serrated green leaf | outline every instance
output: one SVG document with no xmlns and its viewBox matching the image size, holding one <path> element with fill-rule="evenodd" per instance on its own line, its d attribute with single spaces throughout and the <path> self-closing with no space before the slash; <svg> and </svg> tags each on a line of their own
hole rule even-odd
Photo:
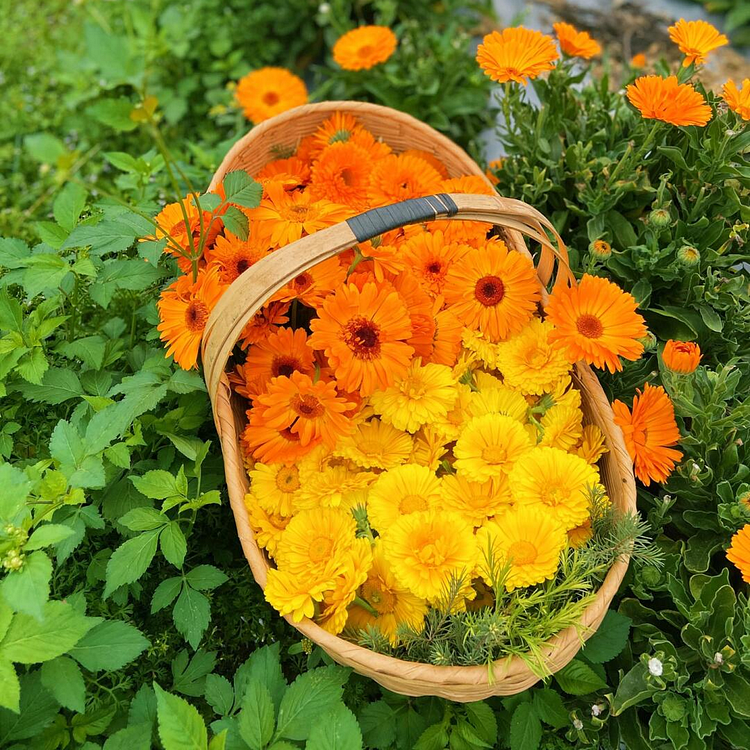
<svg viewBox="0 0 750 750">
<path fill-rule="evenodd" d="M 9 661 L 5 659 L 0 659 L 0 706 L 4 707 L 17 714 L 20 710 L 20 683 L 14 665 Z"/>
<path fill-rule="evenodd" d="M 275 711 L 279 711 L 282 699 L 287 689 L 287 685 L 280 666 L 280 648 L 279 643 L 265 646 L 253 652 L 246 662 L 239 667 L 234 678 L 235 694 L 238 700 L 242 698 L 250 681 L 256 679 L 268 689 L 274 703 Z"/>
<path fill-rule="evenodd" d="M 243 170 L 236 170 L 226 174 L 223 181 L 223 185 L 227 202 L 247 208 L 255 208 L 260 204 L 260 200 L 262 196 L 262 185 L 254 180 L 248 173 Z"/>
<path fill-rule="evenodd" d="M 53 213 L 56 221 L 65 231 L 71 231 L 75 226 L 85 206 L 87 196 L 87 192 L 83 187 L 76 183 L 67 183 L 58 195 L 53 204 Z"/>
<path fill-rule="evenodd" d="M 186 579 L 193 588 L 200 590 L 211 590 L 216 588 L 228 580 L 228 577 L 216 567 L 209 565 L 198 565 L 186 574 Z"/>
<path fill-rule="evenodd" d="M 103 337 L 96 335 L 81 338 L 69 343 L 66 343 L 58 348 L 67 358 L 78 358 L 91 369 L 98 370 L 102 368 L 104 358 L 106 351 L 107 343 Z"/>
<path fill-rule="evenodd" d="M 8 331 L 21 331 L 23 327 L 23 319 L 22 308 L 20 304 L 15 298 L 11 297 L 6 289 L 0 289 L 0 329 Z"/>
<path fill-rule="evenodd" d="M 172 690 L 194 697 L 200 697 L 204 694 L 206 676 L 214 669 L 216 662 L 216 652 L 198 649 L 191 659 L 187 650 L 183 649 L 172 662 L 171 666 L 173 678 Z"/>
<path fill-rule="evenodd" d="M 96 671 L 105 670 L 112 671 L 120 669 L 134 659 L 150 645 L 148 641 L 136 627 L 124 622 L 115 620 L 101 623 L 92 628 L 68 653 L 89 671 Z"/>
<path fill-rule="evenodd" d="M 227 231 L 233 234 L 241 240 L 247 240 L 249 229 L 249 223 L 246 215 L 239 209 L 233 206 L 229 206 L 226 211 L 222 216 L 222 220 Z"/>
<path fill-rule="evenodd" d="M 570 695 L 586 695 L 595 691 L 606 688 L 607 684 L 587 665 L 581 661 L 577 660 L 573 660 L 562 669 L 555 674 L 555 679 L 563 690 Z"/>
<path fill-rule="evenodd" d="M 39 735 L 58 713 L 59 705 L 45 688 L 41 684 L 40 672 L 34 672 L 20 676 L 21 691 L 18 715 L 6 709 L 0 709 L 0 747 L 7 747 L 15 740 L 21 740 L 31 738 Z"/>
<path fill-rule="evenodd" d="M 569 720 L 569 715 L 563 704 L 562 699 L 557 691 L 547 688 L 540 688 L 533 691 L 532 698 L 534 707 L 536 712 L 543 722 L 556 729 L 562 728 L 568 724 Z"/>
<path fill-rule="evenodd" d="M 47 523 L 37 527 L 32 534 L 25 546 L 26 551 L 40 549 L 44 547 L 54 545 L 72 535 L 73 531 L 70 527 L 59 524 L 53 524 Z"/>
<path fill-rule="evenodd" d="M 159 542 L 162 553 L 167 560 L 178 569 L 182 567 L 187 550 L 187 542 L 178 521 L 172 521 L 162 530 L 159 538 Z"/>
<path fill-rule="evenodd" d="M 106 585 L 104 592 L 104 598 L 108 597 L 120 586 L 132 583 L 137 580 L 144 574 L 151 563 L 156 552 L 159 534 L 159 530 L 144 531 L 136 537 L 125 542 L 113 553 L 107 565 Z"/>
<path fill-rule="evenodd" d="M 68 657 L 61 656 L 43 664 L 41 670 L 42 683 L 62 706 L 78 713 L 83 713 L 85 709 L 85 685 L 80 668 L 76 662 Z"/>
<path fill-rule="evenodd" d="M 306 750 L 361 750 L 363 746 L 360 728 L 354 715 L 344 704 L 340 703 L 321 715 L 314 721 L 305 746 Z"/>
<path fill-rule="evenodd" d="M 150 724 L 136 724 L 117 731 L 108 738 L 103 746 L 103 750 L 150 750 L 152 746 L 151 741 L 152 728 Z"/>
<path fill-rule="evenodd" d="M 380 750 L 389 750 L 396 738 L 396 726 L 394 720 L 394 709 L 383 700 L 379 700 L 365 705 L 359 715 L 360 726 L 368 746 Z"/>
<path fill-rule="evenodd" d="M 81 384 L 75 372 L 71 369 L 49 368 L 44 374 L 41 384 L 23 383 L 16 386 L 17 390 L 27 399 L 31 401 L 57 405 L 70 399 L 79 397 L 84 393 Z"/>
<path fill-rule="evenodd" d="M 238 726 L 241 737 L 251 750 L 262 750 L 271 740 L 274 728 L 274 706 L 268 689 L 255 678 L 249 684 L 242 702 L 242 707 L 238 719 Z"/>
<path fill-rule="evenodd" d="M 152 614 L 166 607 L 173 602 L 178 595 L 183 585 L 182 578 L 178 577 L 171 577 L 161 582 L 155 590 L 152 598 L 151 609 Z"/>
<path fill-rule="evenodd" d="M 587 640 L 581 653 L 591 661 L 597 663 L 604 663 L 616 657 L 626 645 L 631 624 L 631 619 L 609 609 L 597 631 Z"/>
<path fill-rule="evenodd" d="M 48 556 L 42 551 L 35 551 L 25 557 L 22 569 L 9 572 L 0 584 L 0 592 L 8 604 L 16 611 L 40 620 L 43 616 L 44 607 L 49 597 L 52 568 L 52 564 Z"/>
<path fill-rule="evenodd" d="M 188 586 L 184 586 L 173 609 L 173 617 L 176 628 L 194 649 L 198 647 L 200 640 L 210 621 L 210 602 L 204 595 Z"/>
<path fill-rule="evenodd" d="M 40 347 L 34 347 L 20 358 L 16 365 L 16 370 L 18 374 L 30 383 L 37 384 L 41 384 L 43 377 L 49 366 L 48 361 L 42 348 Z"/>
<path fill-rule="evenodd" d="M 36 231 L 41 241 L 56 250 L 61 248 L 62 245 L 67 238 L 69 232 L 54 222 L 40 221 L 35 224 Z"/>
<path fill-rule="evenodd" d="M 140 477 L 135 476 L 131 476 L 130 480 L 138 491 L 145 496 L 154 499 L 164 499 L 168 497 L 177 496 L 181 494 L 177 485 L 177 481 L 175 476 L 168 472 L 163 470 L 153 470 Z"/>
<path fill-rule="evenodd" d="M 158 684 L 154 682 L 157 704 L 158 730 L 160 738 L 165 750 L 207 750 L 207 732 L 204 722 L 197 710 L 182 698 L 170 694 L 163 690 Z"/>
<path fill-rule="evenodd" d="M 107 160 L 111 164 L 118 169 L 127 172 L 139 172 L 138 160 L 126 152 L 104 152 L 103 155 Z"/>
<path fill-rule="evenodd" d="M 229 714 L 234 704 L 234 691 L 231 684 L 225 677 L 215 674 L 210 674 L 206 676 L 204 695 L 205 698 L 216 714 L 223 716 Z"/>
<path fill-rule="evenodd" d="M 120 518 L 118 522 L 133 531 L 147 531 L 155 529 L 160 529 L 169 523 L 169 518 L 159 511 L 148 507 L 139 507 L 129 511 Z"/>
<path fill-rule="evenodd" d="M 510 736 L 510 750 L 537 750 L 542 737 L 542 728 L 540 720 L 536 713 L 532 704 L 527 701 L 518 705 L 514 711 L 511 721 Z"/>
</svg>

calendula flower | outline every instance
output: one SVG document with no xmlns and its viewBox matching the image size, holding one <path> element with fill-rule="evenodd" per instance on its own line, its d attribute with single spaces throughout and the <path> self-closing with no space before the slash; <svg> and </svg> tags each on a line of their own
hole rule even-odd
<svg viewBox="0 0 750 750">
<path fill-rule="evenodd" d="M 280 327 L 289 321 L 287 314 L 289 309 L 289 303 L 273 302 L 262 307 L 251 319 L 242 331 L 239 342 L 241 348 L 246 349 L 250 346 L 265 340 L 269 336 L 278 331 Z"/>
<path fill-rule="evenodd" d="M 464 327 L 460 320 L 447 308 L 434 313 L 435 330 L 434 328 L 432 350 L 427 361 L 452 367 L 456 365 L 461 348 Z M 442 297 L 436 301 L 436 307 L 442 304 Z"/>
<path fill-rule="evenodd" d="M 349 219 L 352 213 L 349 207 L 333 203 L 326 200 L 313 200 L 311 191 L 286 191 L 280 183 L 267 183 L 265 196 L 258 207 L 247 211 L 250 220 L 259 222 L 259 234 L 268 238 L 269 242 L 276 247 L 281 247 L 322 229 Z"/>
<path fill-rule="evenodd" d="M 347 32 L 336 41 L 332 51 L 335 62 L 344 69 L 354 71 L 369 69 L 388 60 L 395 50 L 398 42 L 394 33 L 388 27 L 371 25 L 369 26 L 362 26 Z"/>
<path fill-rule="evenodd" d="M 296 155 L 288 158 L 277 159 L 268 163 L 256 174 L 254 179 L 262 184 L 265 190 L 268 183 L 273 182 L 281 184 L 285 190 L 290 190 L 305 186 L 309 183 L 311 175 L 310 166 Z"/>
<path fill-rule="evenodd" d="M 542 433 L 539 445 L 556 448 L 566 451 L 573 449 L 581 439 L 583 434 L 582 419 L 583 415 L 579 407 L 562 403 L 555 405 L 546 411 L 540 421 Z"/>
<path fill-rule="evenodd" d="M 645 67 L 647 64 L 647 59 L 644 53 L 636 53 L 631 59 L 630 63 L 631 67 L 638 69 Z"/>
<path fill-rule="evenodd" d="M 479 359 L 488 368 L 494 370 L 499 368 L 499 354 L 500 350 L 498 344 L 494 343 L 482 332 L 468 328 L 464 328 L 462 335 L 462 343 L 465 348 Z"/>
<path fill-rule="evenodd" d="M 485 174 L 485 175 L 495 188 L 499 184 L 499 180 L 497 173 L 502 167 L 504 163 L 504 158 L 499 158 L 489 162 Z"/>
<path fill-rule="evenodd" d="M 514 251 L 510 251 L 502 240 L 486 241 L 483 248 L 473 249 L 451 266 L 444 287 L 444 296 L 452 311 L 468 328 L 478 330 L 493 342 L 498 342 L 521 330 L 532 317 L 541 294 L 540 284 L 531 260 Z"/>
<path fill-rule="evenodd" d="M 504 476 L 499 476 L 482 483 L 470 481 L 461 475 L 449 475 L 442 477 L 442 501 L 441 505 L 443 509 L 456 512 L 471 522 L 473 526 L 478 527 L 484 524 L 489 519 L 506 511 L 511 506 L 512 501 L 508 479 Z"/>
<path fill-rule="evenodd" d="M 415 156 L 422 159 L 428 163 L 445 179 L 449 177 L 447 169 L 445 165 L 435 153 L 417 149 L 407 149 L 401 154 Z"/>
<path fill-rule="evenodd" d="M 495 195 L 496 191 L 493 188 L 484 178 L 479 175 L 462 175 L 462 176 L 445 179 L 442 188 L 442 192 L 451 193 L 461 193 L 474 194 Z"/>
<path fill-rule="evenodd" d="M 500 347 L 499 354 L 500 366 L 504 379 L 508 386 L 518 389 L 521 393 L 538 395 L 553 389 L 556 383 L 569 373 L 571 365 L 564 350 L 553 345 L 550 334 L 554 331 L 554 327 L 550 322 L 532 318 L 525 328 Z"/>
<path fill-rule="evenodd" d="M 335 203 L 348 206 L 357 212 L 365 210 L 368 206 L 368 189 L 373 162 L 369 151 L 352 140 L 334 143 L 322 150 L 312 169 L 312 180 L 309 188 L 314 199 L 326 199 Z"/>
<path fill-rule="evenodd" d="M 304 305 L 317 308 L 328 294 L 339 287 L 344 281 L 346 276 L 346 269 L 342 268 L 335 257 L 319 262 L 313 267 L 298 274 L 291 281 L 272 296 L 272 301 L 289 302 L 297 298 Z"/>
<path fill-rule="evenodd" d="M 391 469 L 407 461 L 411 454 L 413 446 L 412 438 L 407 434 L 389 424 L 378 419 L 373 419 L 356 426 L 350 435 L 339 441 L 334 452 L 338 456 L 348 459 L 363 468 Z"/>
<path fill-rule="evenodd" d="M 612 254 L 612 249 L 610 243 L 601 239 L 593 241 L 589 246 L 589 251 L 593 257 L 599 260 L 607 260 Z"/>
<path fill-rule="evenodd" d="M 277 67 L 265 67 L 250 73 L 239 80 L 234 93 L 235 99 L 247 119 L 256 124 L 292 108 L 306 103 L 308 96 L 307 90 L 303 80 L 288 70 Z"/>
<path fill-rule="evenodd" d="M 473 481 L 480 482 L 507 474 L 511 471 L 516 461 L 532 447 L 530 439 L 524 427 L 516 420 L 508 416 L 497 414 L 489 414 L 471 419 L 459 437 L 454 448 L 455 461 L 454 465 L 458 472 Z"/>
<path fill-rule="evenodd" d="M 681 52 L 686 56 L 682 65 L 686 67 L 692 63 L 699 64 L 704 63 L 709 53 L 716 49 L 729 43 L 729 39 L 709 23 L 703 20 L 688 21 L 681 19 L 668 28 L 669 36 L 672 42 L 676 44 Z"/>
<path fill-rule="evenodd" d="M 457 383 L 456 387 L 457 397 L 452 408 L 449 410 L 444 419 L 437 421 L 435 425 L 436 429 L 441 433 L 446 443 L 457 440 L 465 424 L 472 416 L 469 411 L 472 396 L 472 392 L 470 387 L 464 383 Z"/>
<path fill-rule="evenodd" d="M 627 449 L 634 463 L 636 476 L 647 486 L 653 481 L 664 482 L 682 457 L 682 452 L 671 447 L 679 442 L 680 434 L 675 418 L 673 405 L 662 386 L 655 387 L 646 383 L 642 392 L 639 390 L 634 398 L 632 411 L 621 401 L 615 400 L 612 405 L 615 421 L 622 429 Z"/>
<path fill-rule="evenodd" d="M 575 448 L 575 454 L 582 458 L 592 465 L 597 463 L 603 454 L 609 452 L 605 444 L 605 439 L 600 429 L 595 425 L 586 425 L 583 428 L 580 444 Z"/>
<path fill-rule="evenodd" d="M 416 357 L 405 374 L 395 379 L 393 385 L 382 390 L 377 390 L 371 395 L 370 402 L 376 414 L 398 429 L 413 433 L 425 424 L 432 423 L 445 417 L 457 399 L 456 381 L 450 368 L 444 365 L 432 364 L 423 365 L 420 358 Z"/>
<path fill-rule="evenodd" d="M 200 270 L 194 283 L 190 275 L 180 277 L 162 292 L 157 305 L 160 321 L 157 330 L 161 333 L 160 337 L 168 346 L 166 357 L 172 356 L 181 368 L 188 370 L 197 367 L 197 359 L 203 332 L 211 312 L 226 288 L 222 283 L 217 268 Z"/>
<path fill-rule="evenodd" d="M 607 367 L 611 373 L 622 369 L 620 357 L 630 360 L 638 359 L 642 355 L 643 347 L 639 340 L 647 333 L 643 318 L 636 311 L 637 305 L 634 298 L 607 279 L 585 274 L 577 287 L 556 287 L 549 299 L 546 309 L 547 317 L 555 329 L 549 333 L 549 339 L 566 350 L 569 361 L 574 362 L 582 359 L 600 368 Z"/>
<path fill-rule="evenodd" d="M 588 519 L 581 524 L 567 531 L 568 542 L 569 546 L 575 549 L 581 549 L 593 536 L 593 532 L 590 519 Z"/>
<path fill-rule="evenodd" d="M 627 97 L 631 104 L 638 109 L 644 119 L 655 119 L 677 126 L 704 125 L 712 118 L 712 111 L 702 95 L 690 83 L 680 84 L 676 76 L 663 77 L 656 75 L 639 77 L 634 83 L 627 86 Z"/>
<path fill-rule="evenodd" d="M 566 531 L 580 525 L 589 517 L 591 490 L 599 486 L 599 476 L 597 471 L 582 458 L 559 449 L 547 447 L 538 447 L 524 454 L 515 464 L 508 478 L 512 497 L 516 504 L 525 505 L 542 505 L 545 513 L 554 517 Z"/>
<path fill-rule="evenodd" d="M 423 232 L 405 241 L 401 249 L 401 253 L 406 267 L 410 268 L 424 288 L 434 297 L 441 294 L 448 272 L 454 263 L 464 256 L 471 249 L 467 246 L 446 242 L 443 231 L 437 231 L 433 233 Z"/>
<path fill-rule="evenodd" d="M 366 130 L 356 118 L 348 113 L 342 112 L 336 112 L 322 123 L 321 123 L 313 134 L 301 142 L 297 154 L 300 159 L 303 151 L 304 158 L 310 161 L 316 160 L 325 148 L 336 143 L 354 143 L 368 151 L 370 160 L 375 161 L 383 158 L 391 153 L 391 148 L 385 143 L 376 139 L 370 132 Z"/>
<path fill-rule="evenodd" d="M 743 528 L 733 535 L 729 549 L 727 551 L 727 559 L 735 565 L 741 573 L 744 581 L 750 584 L 750 524 L 746 524 Z"/>
<path fill-rule="evenodd" d="M 378 161 L 374 166 L 370 176 L 370 183 L 368 191 L 368 200 L 373 207 L 389 205 L 409 199 L 440 193 L 442 186 L 442 179 L 437 170 L 426 161 L 418 156 L 402 154 L 398 155 L 392 154 Z"/>
<path fill-rule="evenodd" d="M 538 506 L 521 505 L 513 508 L 503 515 L 500 523 L 491 521 L 477 531 L 477 544 L 480 554 L 479 571 L 490 586 L 503 566 L 509 566 L 503 582 L 505 587 L 509 591 L 534 585 L 554 577 L 558 567 L 560 555 L 567 544 L 567 535 L 555 517 Z"/>
<path fill-rule="evenodd" d="M 269 463 L 282 462 L 290 465 L 309 453 L 320 443 L 320 437 L 302 446 L 299 433 L 293 432 L 290 426 L 279 428 L 269 427 L 264 420 L 265 407 L 261 407 L 254 407 L 246 411 L 248 423 L 241 436 L 242 448 L 257 461 Z"/>
<path fill-rule="evenodd" d="M 676 373 L 683 374 L 689 374 L 695 371 L 699 364 L 701 359 L 701 351 L 699 345 L 693 342 L 685 342 L 672 340 L 670 339 L 666 344 L 662 353 L 662 358 L 665 365 L 671 370 Z"/>
<path fill-rule="evenodd" d="M 441 425 L 426 425 L 416 432 L 413 439 L 413 449 L 408 462 L 427 467 L 433 472 L 437 471 L 443 457 L 447 452 L 447 441 Z"/>
<path fill-rule="evenodd" d="M 224 285 L 229 285 L 258 261 L 269 253 L 269 247 L 262 241 L 252 235 L 244 241 L 228 232 L 226 236 L 218 236 L 210 253 L 210 265 L 217 267 L 221 281 Z"/>
<path fill-rule="evenodd" d="M 271 557 L 275 556 L 278 543 L 286 527 L 291 519 L 291 516 L 283 516 L 273 513 L 268 513 L 262 508 L 257 499 L 251 492 L 245 495 L 245 505 L 248 511 L 249 522 L 255 539 L 260 547 L 266 550 Z"/>
<path fill-rule="evenodd" d="M 428 293 L 422 287 L 414 274 L 406 268 L 396 276 L 391 278 L 391 283 L 407 309 L 410 318 L 411 334 L 407 342 L 414 350 L 414 355 L 424 360 L 432 354 L 436 327 L 434 316 L 434 302 Z"/>
<path fill-rule="evenodd" d="M 582 58 L 588 60 L 601 53 L 601 47 L 599 43 L 591 37 L 589 33 L 584 31 L 578 31 L 575 27 L 570 24 L 562 22 L 552 24 L 554 29 L 562 52 L 568 55 Z"/>
<path fill-rule="evenodd" d="M 429 468 L 413 464 L 405 464 L 383 472 L 372 485 L 368 497 L 367 512 L 371 526 L 381 533 L 384 533 L 402 516 L 436 507 L 441 503 L 441 482 Z"/>
<path fill-rule="evenodd" d="M 349 607 L 349 613 L 346 625 L 347 630 L 358 631 L 373 627 L 380 631 L 394 646 L 398 643 L 397 632 L 399 626 L 404 625 L 418 631 L 422 628 L 428 605 L 426 601 L 416 596 L 398 583 L 383 553 L 382 540 L 377 539 L 373 547 L 373 561 L 366 580 L 361 586 L 360 596 L 375 613 L 360 606 L 356 602 Z"/>
<path fill-rule="evenodd" d="M 503 383 L 500 383 L 491 387 L 480 387 L 479 391 L 471 393 L 468 409 L 468 413 L 472 417 L 483 416 L 487 414 L 499 414 L 508 416 L 523 424 L 526 420 L 529 404 L 521 393 L 510 388 Z"/>
<path fill-rule="evenodd" d="M 534 79 L 543 72 L 554 69 L 554 62 L 560 57 L 552 39 L 538 31 L 518 27 L 493 32 L 485 36 L 477 51 L 477 61 L 486 75 L 496 82 L 514 81 L 526 85 L 529 79 Z"/>
<path fill-rule="evenodd" d="M 301 471 L 303 478 L 300 490 L 296 493 L 293 502 L 295 511 L 319 508 L 334 508 L 349 510 L 366 500 L 368 488 L 375 478 L 374 474 L 367 472 L 353 471 L 345 465 L 328 465 L 318 471 L 312 472 Z"/>
<path fill-rule="evenodd" d="M 722 97 L 729 108 L 738 114 L 743 120 L 750 121 L 750 77 L 743 80 L 741 88 L 738 88 L 734 82 L 730 79 L 724 85 L 722 91 Z"/>
<path fill-rule="evenodd" d="M 387 388 L 408 370 L 413 350 L 406 342 L 412 333 L 408 312 L 396 291 L 387 287 L 380 290 L 375 283 L 367 282 L 360 291 L 354 284 L 345 285 L 327 297 L 318 311 L 319 317 L 310 322 L 312 332 L 309 342 L 314 349 L 323 350 L 341 386 L 348 391 L 361 391 L 362 396 L 369 396 L 378 388 Z"/>
<path fill-rule="evenodd" d="M 434 510 L 429 510 L 401 516 L 383 535 L 383 555 L 398 583 L 419 598 L 436 601 L 444 595 L 452 580 L 459 579 L 465 580 L 468 585 L 472 571 L 477 561 L 477 551 L 472 525 L 456 513 Z"/>
<path fill-rule="evenodd" d="M 299 469 L 295 465 L 289 466 L 280 463 L 274 464 L 264 464 L 259 462 L 248 472 L 251 482 L 252 492 L 260 507 L 268 513 L 286 517 L 292 515 L 293 501 L 295 494 L 300 487 Z"/>
</svg>

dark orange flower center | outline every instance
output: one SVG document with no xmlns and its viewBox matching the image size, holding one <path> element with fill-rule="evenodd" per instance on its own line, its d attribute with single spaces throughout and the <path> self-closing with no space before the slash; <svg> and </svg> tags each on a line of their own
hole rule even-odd
<svg viewBox="0 0 750 750">
<path fill-rule="evenodd" d="M 478 280 L 475 286 L 475 298 L 483 305 L 488 307 L 497 305 L 505 297 L 505 289 L 503 281 L 500 277 L 492 275 L 487 275 Z"/>
<path fill-rule="evenodd" d="M 290 467 L 282 467 L 276 475 L 276 485 L 279 490 L 286 493 L 293 492 L 301 487 L 299 480 L 299 472 L 296 466 Z"/>
<path fill-rule="evenodd" d="M 292 281 L 292 285 L 297 293 L 301 293 L 311 286 L 313 282 L 312 276 L 308 272 L 304 272 L 299 275 Z"/>
<path fill-rule="evenodd" d="M 440 261 L 434 260 L 427 265 L 426 270 L 428 274 L 434 275 L 438 275 L 443 271 L 443 267 Z"/>
<path fill-rule="evenodd" d="M 356 184 L 356 178 L 352 170 L 348 167 L 343 169 L 340 174 L 341 179 L 346 186 L 350 187 Z"/>
<path fill-rule="evenodd" d="M 193 332 L 203 331 L 209 316 L 209 311 L 207 306 L 201 300 L 194 300 L 190 302 L 185 311 L 185 322 L 188 329 Z"/>
<path fill-rule="evenodd" d="M 250 260 L 246 258 L 241 258 L 236 261 L 235 269 L 237 276 L 238 276 L 245 272 L 252 264 Z"/>
<path fill-rule="evenodd" d="M 600 320 L 597 316 L 590 314 L 584 314 L 579 316 L 576 322 L 576 328 L 580 334 L 588 338 L 600 338 L 603 333 L 603 326 Z"/>
<path fill-rule="evenodd" d="M 271 369 L 273 377 L 284 376 L 289 377 L 296 371 L 302 371 L 303 369 L 302 364 L 298 358 L 290 356 L 278 355 L 272 360 Z"/>
<path fill-rule="evenodd" d="M 318 418 L 325 413 L 325 408 L 318 398 L 309 394 L 301 395 L 297 394 L 291 401 L 291 407 L 301 418 L 312 419 Z"/>
<path fill-rule="evenodd" d="M 370 45 L 364 45 L 359 48 L 357 52 L 360 58 L 368 58 L 372 55 L 373 51 L 373 47 Z"/>
<path fill-rule="evenodd" d="M 262 99 L 263 103 L 268 106 L 272 106 L 276 105 L 280 101 L 280 97 L 278 93 L 274 91 L 268 91 L 263 95 Z"/>
<path fill-rule="evenodd" d="M 343 339 L 356 358 L 368 360 L 379 357 L 381 345 L 380 336 L 380 328 L 372 320 L 359 316 L 350 320 L 343 329 Z"/>
</svg>

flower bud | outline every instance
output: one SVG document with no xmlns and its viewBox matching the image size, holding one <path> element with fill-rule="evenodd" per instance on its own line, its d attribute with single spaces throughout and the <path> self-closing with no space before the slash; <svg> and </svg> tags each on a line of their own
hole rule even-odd
<svg viewBox="0 0 750 750">
<path fill-rule="evenodd" d="M 599 239 L 589 244 L 589 251 L 592 256 L 600 260 L 606 260 L 612 255 L 612 249 L 610 243 L 601 239 Z"/>
<path fill-rule="evenodd" d="M 694 267 L 698 265 L 700 261 L 700 253 L 697 248 L 687 245 L 683 245 L 677 252 L 677 257 L 681 264 L 686 267 Z"/>
<path fill-rule="evenodd" d="M 572 720 L 573 726 L 576 730 L 581 731 L 584 727 L 583 723 L 580 719 L 576 718 Z"/>
<path fill-rule="evenodd" d="M 655 350 L 657 343 L 657 338 L 651 331 L 647 331 L 646 335 L 638 340 L 643 346 L 645 351 L 651 351 Z"/>
<path fill-rule="evenodd" d="M 668 227 L 673 222 L 669 211 L 663 208 L 659 208 L 651 211 L 648 218 L 648 223 L 653 226 L 660 229 Z"/>
<path fill-rule="evenodd" d="M 662 359 L 665 365 L 674 373 L 686 375 L 695 371 L 699 364 L 702 356 L 699 345 L 693 342 L 685 342 L 672 340 L 670 339 L 666 344 L 662 353 Z"/>
</svg>

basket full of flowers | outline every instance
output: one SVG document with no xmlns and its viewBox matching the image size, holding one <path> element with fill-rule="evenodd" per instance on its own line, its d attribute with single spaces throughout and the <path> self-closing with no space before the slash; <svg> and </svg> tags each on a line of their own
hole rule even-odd
<svg viewBox="0 0 750 750">
<path fill-rule="evenodd" d="M 305 636 L 335 659 L 397 692 L 466 701 L 519 692 L 568 663 L 601 622 L 624 575 L 639 533 L 632 463 L 609 403 L 589 363 L 613 371 L 640 355 L 646 330 L 632 297 L 601 277 L 573 278 L 563 242 L 546 217 L 520 201 L 500 198 L 482 170 L 455 144 L 412 117 L 378 106 L 348 101 L 301 106 L 260 124 L 232 148 L 209 187 L 215 206 L 203 214 L 189 198 L 182 204 L 182 229 L 201 237 L 200 251 L 182 265 L 185 275 L 165 291 L 159 303 L 162 336 L 181 365 L 194 367 L 200 345 L 204 374 L 222 447 L 229 495 L 244 554 L 268 601 Z M 237 174 L 258 191 L 258 205 L 240 198 Z"/>
</svg>

